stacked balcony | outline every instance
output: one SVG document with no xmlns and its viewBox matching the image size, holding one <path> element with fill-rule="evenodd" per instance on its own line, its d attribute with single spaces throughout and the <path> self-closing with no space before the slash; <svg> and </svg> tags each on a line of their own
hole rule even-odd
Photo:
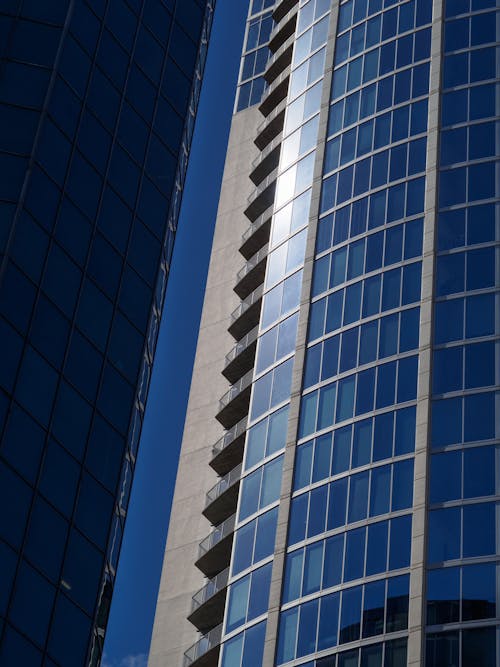
<svg viewBox="0 0 500 667">
<path fill-rule="evenodd" d="M 245 214 L 250 223 L 242 238 L 239 251 L 245 261 L 236 276 L 234 291 L 242 300 L 231 315 L 228 330 L 236 343 L 226 356 L 222 373 L 230 384 L 228 391 L 221 397 L 216 417 L 225 429 L 225 434 L 213 445 L 210 465 L 219 476 L 219 480 L 207 494 L 203 514 L 215 527 L 200 544 L 196 565 L 207 578 L 205 585 L 194 595 L 189 619 L 203 635 L 185 654 L 184 667 L 216 667 L 219 659 L 222 626 L 229 576 L 229 569 L 243 461 L 244 446 L 248 417 L 268 252 L 268 248 L 282 140 L 299 0 L 277 0 L 273 12 L 275 24 L 270 37 L 271 56 L 264 74 L 268 87 L 258 108 L 264 117 L 257 129 L 255 143 L 261 152 L 254 161 L 249 176 L 255 188 L 249 198 Z"/>
</svg>

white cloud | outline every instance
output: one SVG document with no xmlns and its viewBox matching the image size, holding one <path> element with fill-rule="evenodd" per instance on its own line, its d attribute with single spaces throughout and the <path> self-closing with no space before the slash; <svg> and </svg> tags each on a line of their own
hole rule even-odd
<svg viewBox="0 0 500 667">
<path fill-rule="evenodd" d="M 120 663 L 120 667 L 147 667 L 147 654 L 139 654 L 137 655 L 131 655 L 124 658 Z"/>
<path fill-rule="evenodd" d="M 142 654 L 130 655 L 125 657 L 120 660 L 113 660 L 111 663 L 106 655 L 103 656 L 101 663 L 101 667 L 147 667 L 147 661 L 148 657 L 147 654 L 141 653 Z"/>
</svg>

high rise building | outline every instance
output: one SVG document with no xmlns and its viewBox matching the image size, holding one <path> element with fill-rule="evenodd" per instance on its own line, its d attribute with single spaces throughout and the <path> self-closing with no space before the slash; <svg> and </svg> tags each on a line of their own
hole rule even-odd
<svg viewBox="0 0 500 667">
<path fill-rule="evenodd" d="M 73 666 L 99 665 L 123 530 L 179 210 L 212 17 L 214 0 L 0 0 L 0 593 L 0 664 L 4 667 Z"/>
<path fill-rule="evenodd" d="M 213 248 L 150 655 L 150 667 L 407 667 L 496 667 L 500 664 L 499 547 L 500 431 L 500 101 L 500 4 L 495 0 L 252 0 L 250 8 Z"/>
</svg>

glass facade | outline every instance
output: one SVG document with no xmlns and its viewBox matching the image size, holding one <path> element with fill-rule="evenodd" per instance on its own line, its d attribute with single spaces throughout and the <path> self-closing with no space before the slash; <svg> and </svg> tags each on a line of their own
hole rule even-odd
<svg viewBox="0 0 500 667">
<path fill-rule="evenodd" d="M 498 472 L 499 404 L 499 255 L 499 143 L 498 66 L 499 18 L 495 1 L 450 2 L 445 2 L 441 107 L 441 139 L 439 157 L 439 193 L 437 225 L 432 392 L 432 428 L 430 442 L 429 532 L 427 558 L 427 594 L 426 615 L 427 633 L 426 666 L 433 667 L 438 665 L 492 667 L 498 664 L 498 508 L 499 476 Z"/>
<path fill-rule="evenodd" d="M 498 667 L 500 663 L 500 417 L 500 0 L 261 0 L 251 5 L 245 58 L 236 111 L 261 100 L 254 141 L 260 152 L 248 172 L 255 187 L 244 213 L 252 223 L 238 250 L 252 267 L 266 264 L 247 292 L 238 281 L 234 291 L 243 299 L 235 318 L 251 312 L 239 335 L 233 319 L 228 329 L 246 355 L 240 374 L 223 372 L 239 392 L 245 379 L 247 406 L 230 425 L 222 440 L 240 480 L 233 502 L 234 537 L 226 563 L 225 597 L 220 606 L 212 667 L 407 667 Z M 262 74 L 269 85 L 251 101 L 252 89 L 241 84 L 256 73 L 258 38 L 267 11 L 274 21 L 268 44 L 271 55 Z M 226 470 L 215 457 L 210 464 L 216 471 Z"/>
<path fill-rule="evenodd" d="M 269 50 L 267 46 L 273 25 L 272 12 L 274 0 L 252 0 L 247 23 L 245 41 L 243 50 L 237 95 L 236 112 L 260 102 L 262 95 L 266 88 L 266 83 L 263 75 L 269 58 Z"/>
<path fill-rule="evenodd" d="M 301 403 L 276 664 L 280 665 L 317 653 L 324 655 L 335 648 L 340 654 L 324 663 L 335 665 L 406 665 L 406 639 L 397 640 L 397 651 L 386 651 L 392 635 L 408 628 L 409 580 L 412 515 L 421 279 L 431 15 L 428 2 L 364 2 L 349 0 L 339 6 L 333 75 L 325 151 Z M 355 642 L 370 646 L 342 653 L 343 645 Z M 385 637 L 386 650 L 371 646 L 376 636 Z"/>
<path fill-rule="evenodd" d="M 0 370 L 0 566 L 0 664 L 5 665 L 82 665 L 99 663 L 123 530 L 176 227 L 214 4 L 203 0 L 50 0 L 42 2 L 14 0 L 0 2 L 0 260 L 0 336 L 2 343 Z"/>
</svg>

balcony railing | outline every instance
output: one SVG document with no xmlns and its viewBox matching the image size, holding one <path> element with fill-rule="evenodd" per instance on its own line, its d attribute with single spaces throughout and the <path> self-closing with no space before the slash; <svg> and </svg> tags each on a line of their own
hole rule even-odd
<svg viewBox="0 0 500 667">
<path fill-rule="evenodd" d="M 201 657 L 213 649 L 220 645 L 222 634 L 222 624 L 221 624 L 209 632 L 200 639 L 184 653 L 183 667 L 189 667 Z"/>
<path fill-rule="evenodd" d="M 245 433 L 247 424 L 247 416 L 246 416 L 236 424 L 229 430 L 225 433 L 223 437 L 218 440 L 212 448 L 212 454 L 214 458 L 217 456 L 237 439 Z"/>
<path fill-rule="evenodd" d="M 273 82 L 268 86 L 263 95 L 259 108 L 261 112 L 265 115 L 269 114 L 282 100 L 286 98 L 288 90 L 288 81 L 290 77 L 290 65 L 287 66 Z"/>
<path fill-rule="evenodd" d="M 276 23 L 273 26 L 269 39 L 269 47 L 272 52 L 276 52 L 288 37 L 295 32 L 296 17 L 298 13 L 298 2 Z"/>
<path fill-rule="evenodd" d="M 252 292 L 247 298 L 242 301 L 239 305 L 231 314 L 230 319 L 231 325 L 239 319 L 250 307 L 261 299 L 263 292 L 263 285 L 260 285 L 257 289 Z"/>
<path fill-rule="evenodd" d="M 256 136 L 254 142 L 258 148 L 262 149 L 283 129 L 285 109 L 286 107 L 287 101 L 286 97 L 278 103 L 274 109 L 269 109 L 265 120 L 258 126 Z"/>
<path fill-rule="evenodd" d="M 232 349 L 226 356 L 225 358 L 224 369 L 230 364 L 244 351 L 257 340 L 258 334 L 258 326 L 256 326 L 243 337 Z"/>
<path fill-rule="evenodd" d="M 214 577 L 192 597 L 191 613 L 195 612 L 200 607 L 216 594 L 227 586 L 229 575 L 229 568 L 226 568 L 225 570 Z"/>
<path fill-rule="evenodd" d="M 246 276 L 259 264 L 267 257 L 268 251 L 268 245 L 266 244 L 255 254 L 248 260 L 242 268 L 237 274 L 237 282 L 239 282 Z"/>
<path fill-rule="evenodd" d="M 268 61 L 266 67 L 264 74 L 264 77 L 269 84 L 276 78 L 285 67 L 289 65 L 292 59 L 292 52 L 295 39 L 295 35 L 293 32 L 271 57 Z"/>
<path fill-rule="evenodd" d="M 198 560 L 202 557 L 225 538 L 234 531 L 235 521 L 236 514 L 234 514 L 227 519 L 212 530 L 206 538 L 200 543 L 199 547 Z"/>
<path fill-rule="evenodd" d="M 212 503 L 231 487 L 236 483 L 240 481 L 242 468 L 242 464 L 240 464 L 219 480 L 206 494 L 205 507 L 209 506 Z"/>
<path fill-rule="evenodd" d="M 240 378 L 236 383 L 232 385 L 228 392 L 220 399 L 219 404 L 219 412 L 221 411 L 243 391 L 250 386 L 252 381 L 253 375 L 253 368 Z"/>
</svg>

